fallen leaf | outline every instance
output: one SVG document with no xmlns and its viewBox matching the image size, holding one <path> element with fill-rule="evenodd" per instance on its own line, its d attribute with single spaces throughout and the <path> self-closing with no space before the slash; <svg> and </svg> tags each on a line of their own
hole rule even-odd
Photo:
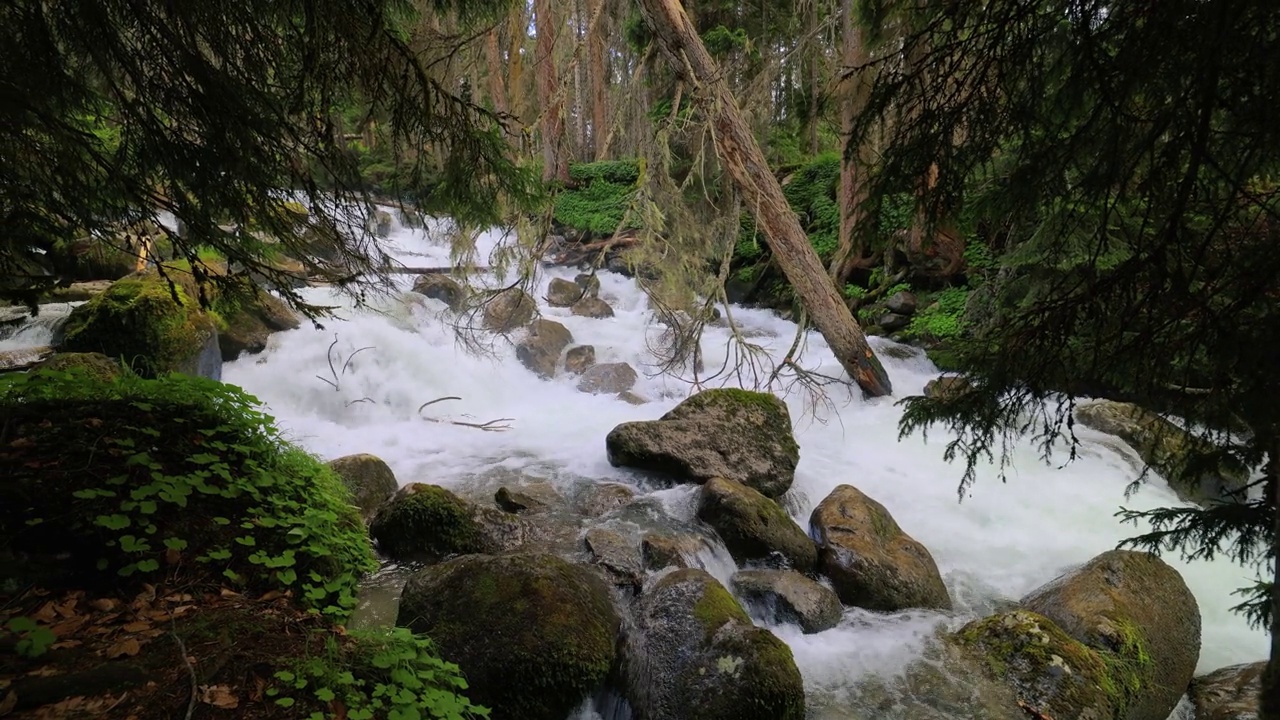
<svg viewBox="0 0 1280 720">
<path fill-rule="evenodd" d="M 284 597 L 284 593 L 280 591 L 276 590 L 272 590 L 263 594 L 260 599 L 262 601 L 271 601 L 279 598 Z"/>
<path fill-rule="evenodd" d="M 117 600 L 109 598 L 100 598 L 92 601 L 88 604 L 94 609 L 103 612 L 110 612 L 114 610 L 118 607 L 119 603 Z"/>
<path fill-rule="evenodd" d="M 138 654 L 141 648 L 141 643 L 135 638 L 128 638 L 111 646 L 107 651 L 107 657 L 112 659 L 125 656 L 134 656 Z"/>
<path fill-rule="evenodd" d="M 221 588 L 220 593 L 221 597 L 226 598 L 239 597 L 240 593 L 234 591 L 227 588 Z"/>
<path fill-rule="evenodd" d="M 62 638 L 74 633 L 86 624 L 89 620 L 89 616 L 77 616 L 54 625 L 50 628 L 55 636 Z"/>
<path fill-rule="evenodd" d="M 54 643 L 49 647 L 52 649 L 61 649 L 78 647 L 83 644 L 81 640 L 67 640 Z"/>
<path fill-rule="evenodd" d="M 180 606 L 170 611 L 170 615 L 174 616 L 174 617 L 182 615 L 196 609 L 196 605 L 183 605 L 185 606 Z"/>
<path fill-rule="evenodd" d="M 192 595 L 183 593 L 185 594 L 173 594 L 164 598 L 166 601 L 175 603 L 180 602 L 189 602 L 194 599 Z"/>
<path fill-rule="evenodd" d="M 237 708 L 239 704 L 239 700 L 226 685 L 216 685 L 210 686 L 206 685 L 201 687 L 201 701 L 205 703 L 221 709 L 233 709 Z"/>
<path fill-rule="evenodd" d="M 6 715 L 12 712 L 16 706 L 17 702 L 17 693 L 11 690 L 6 695 L 3 700 L 0 700 L 0 715 Z"/>
<path fill-rule="evenodd" d="M 50 665 L 46 665 L 38 668 L 26 674 L 32 677 L 50 677 L 63 674 L 60 670 Z"/>
<path fill-rule="evenodd" d="M 127 632 L 139 632 L 151 629 L 153 624 L 145 621 L 137 621 L 124 625 L 122 629 Z"/>
<path fill-rule="evenodd" d="M 34 446 L 34 440 L 28 437 L 20 437 L 9 443 L 9 447 L 16 448 L 22 448 Z"/>
<path fill-rule="evenodd" d="M 50 623 L 58 617 L 55 608 L 56 606 L 54 601 L 48 601 L 37 610 L 31 617 L 35 620 L 46 623 Z"/>
</svg>

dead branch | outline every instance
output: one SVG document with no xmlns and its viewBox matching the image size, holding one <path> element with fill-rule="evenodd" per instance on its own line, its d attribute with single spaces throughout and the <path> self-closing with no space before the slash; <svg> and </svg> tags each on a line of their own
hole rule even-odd
<svg viewBox="0 0 1280 720">
<path fill-rule="evenodd" d="M 443 419 L 423 416 L 424 420 L 435 423 L 450 424 L 463 427 L 468 427 L 489 432 L 498 432 L 512 429 L 510 424 L 515 418 L 500 418 L 481 423 L 476 423 L 458 420 Z M 431 405 L 448 400 L 463 400 L 456 396 L 445 396 L 422 404 L 417 411 L 420 415 L 423 409 Z"/>
</svg>

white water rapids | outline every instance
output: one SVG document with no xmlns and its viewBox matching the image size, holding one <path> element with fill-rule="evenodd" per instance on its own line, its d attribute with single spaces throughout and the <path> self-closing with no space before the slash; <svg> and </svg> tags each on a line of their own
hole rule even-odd
<svg viewBox="0 0 1280 720">
<path fill-rule="evenodd" d="M 649 343 L 659 332 L 642 293 L 631 279 L 603 271 L 601 295 L 617 312 L 611 319 L 578 318 L 565 309 L 542 307 L 542 314 L 569 327 L 576 343 L 594 344 L 599 362 L 627 361 L 642 375 L 635 391 L 651 402 L 636 407 L 607 395 L 593 396 L 576 391 L 572 376 L 542 381 L 518 362 L 511 344 L 499 342 L 494 358 L 470 355 L 443 321 L 444 303 L 402 291 L 359 312 L 327 288 L 306 290 L 310 301 L 339 306 L 338 320 L 274 335 L 266 352 L 225 365 L 223 378 L 263 400 L 289 437 L 326 459 L 363 451 L 385 459 L 402 483 L 419 481 L 450 486 L 495 467 L 552 466 L 577 476 L 635 482 L 633 474 L 608 465 L 603 438 L 619 422 L 658 418 L 691 392 L 684 380 L 655 376 Z M 982 469 L 970 495 L 958 503 L 956 491 L 962 468 L 942 461 L 945 431 L 898 440 L 896 398 L 919 393 L 938 370 L 921 354 L 902 360 L 881 352 L 897 397 L 867 401 L 844 389 L 831 396 L 836 408 L 812 407 L 803 391 L 787 397 L 801 451 L 794 489 L 800 499 L 793 515 L 804 528 L 812 508 L 838 484 L 849 482 L 885 505 L 903 528 L 930 549 L 958 606 L 953 616 L 919 611 L 885 615 L 849 610 L 839 628 L 804 636 L 797 627 L 771 627 L 793 650 L 810 695 L 832 697 L 868 674 L 892 675 L 918 654 L 927 636 L 940 621 L 954 626 L 990 610 L 1000 599 L 1015 599 L 1141 529 L 1123 525 L 1113 516 L 1120 506 L 1151 508 L 1180 502 L 1158 477 L 1126 501 L 1123 488 L 1136 477 L 1135 459 L 1115 441 L 1082 429 L 1082 457 L 1064 467 L 1047 467 L 1028 444 L 1017 448 L 1007 484 L 999 482 L 995 467 Z M 1199 672 L 1267 657 L 1266 637 L 1227 609 L 1239 600 L 1230 591 L 1251 583 L 1252 573 L 1229 562 L 1187 564 L 1168 554 L 1165 559 L 1179 569 L 1198 599 L 1204 624 Z M 448 247 L 397 224 L 389 240 L 395 257 L 409 266 L 450 265 Z M 776 356 L 787 352 L 796 326 L 766 311 L 734 308 L 736 321 Z M 424 421 L 416 411 L 424 402 L 445 396 L 462 398 L 430 407 L 426 414 L 478 421 L 512 417 L 510 431 L 492 432 Z M 804 364 L 838 377 L 841 371 L 819 334 L 809 332 Z M 729 335 L 726 329 L 709 326 L 702 342 L 707 368 L 719 368 Z M 335 366 L 339 371 L 354 350 L 366 347 L 338 377 L 338 390 L 316 377 L 331 377 L 325 354 L 336 335 Z M 660 491 L 670 506 L 694 492 L 686 487 Z M 551 277 L 573 278 L 573 269 L 550 269 L 541 274 L 541 291 Z M 413 277 L 401 276 L 399 290 L 407 290 Z"/>
</svg>

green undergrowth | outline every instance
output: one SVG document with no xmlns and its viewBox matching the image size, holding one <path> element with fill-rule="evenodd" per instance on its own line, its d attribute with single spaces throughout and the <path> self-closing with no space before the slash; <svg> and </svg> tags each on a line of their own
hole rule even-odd
<svg viewBox="0 0 1280 720">
<path fill-rule="evenodd" d="M 638 162 L 631 160 L 574 164 L 570 169 L 571 186 L 558 193 L 555 200 L 554 220 L 563 226 L 600 235 L 611 235 L 622 223 L 633 198 L 640 171 Z M 629 222 L 621 226 L 625 229 L 636 227 Z"/>
<path fill-rule="evenodd" d="M 0 481 L 0 553 L 71 559 L 53 563 L 63 581 L 98 586 L 175 581 L 290 593 L 301 606 L 342 621 L 354 606 L 358 578 L 375 567 L 368 539 L 345 486 L 321 461 L 285 441 L 257 400 L 235 387 L 179 374 L 149 380 L 127 374 L 105 383 L 75 369 L 12 375 L 0 380 L 0 414 L 7 418 L 0 442 L 0 465 L 11 468 Z"/>
<path fill-rule="evenodd" d="M 927 339 L 933 341 L 946 341 L 959 337 L 962 332 L 967 302 L 971 291 L 965 287 L 951 287 L 925 298 L 919 310 L 906 330 L 906 335 L 912 338 Z"/>
</svg>

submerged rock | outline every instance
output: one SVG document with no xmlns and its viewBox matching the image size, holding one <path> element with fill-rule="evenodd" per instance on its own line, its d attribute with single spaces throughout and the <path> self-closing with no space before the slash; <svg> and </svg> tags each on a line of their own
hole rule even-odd
<svg viewBox="0 0 1280 720">
<path fill-rule="evenodd" d="M 635 488 L 621 483 L 599 482 L 593 484 L 583 491 L 578 499 L 577 505 L 580 511 L 588 517 L 599 517 L 605 515 L 634 501 L 636 494 Z"/>
<path fill-rule="evenodd" d="M 483 314 L 484 326 L 491 331 L 500 332 L 508 332 L 529 324 L 535 316 L 537 309 L 535 300 L 520 288 L 509 288 L 498 293 L 486 302 Z"/>
<path fill-rule="evenodd" d="M 613 529 L 596 527 L 588 530 L 584 538 L 584 543 L 591 556 L 593 563 L 601 567 L 613 579 L 615 584 L 639 589 L 644 576 L 644 565 L 638 540 Z"/>
<path fill-rule="evenodd" d="M 651 720 L 802 720 L 805 712 L 804 684 L 788 646 L 763 628 L 756 627 L 732 595 L 704 570 L 682 569 L 661 577 L 642 595 L 637 616 L 637 638 L 626 643 L 627 695 L 638 716 Z"/>
<path fill-rule="evenodd" d="M 565 326 L 557 322 L 545 319 L 538 319 L 531 324 L 525 337 L 516 345 L 516 355 L 520 362 L 527 368 L 543 379 L 550 379 L 555 376 L 561 352 L 573 341 L 572 334 Z"/>
<path fill-rule="evenodd" d="M 765 616 L 775 622 L 799 624 L 805 634 L 818 633 L 836 626 L 840 621 L 843 609 L 839 599 L 832 590 L 794 570 L 743 570 L 734 574 L 731 579 L 732 588 L 748 605 L 758 607 Z"/>
<path fill-rule="evenodd" d="M 924 386 L 924 395 L 929 398 L 936 399 L 952 399 L 961 395 L 970 388 L 970 381 L 963 376 L 950 375 L 932 379 Z"/>
<path fill-rule="evenodd" d="M 814 511 L 810 520 L 819 548 L 819 570 L 832 581 L 836 593 L 845 604 L 880 611 L 893 611 L 911 608 L 951 609 L 952 602 L 933 558 L 924 546 L 902 531 L 885 507 L 850 485 L 839 485 Z"/>
<path fill-rule="evenodd" d="M 594 365 L 585 371 L 578 382 L 577 389 L 582 392 L 593 394 L 617 394 L 630 390 L 638 380 L 638 376 L 635 370 L 628 364 L 623 362 Z"/>
<path fill-rule="evenodd" d="M 465 288 L 449 276 L 441 273 L 431 273 L 418 276 L 412 287 L 412 291 L 426 297 L 439 300 L 447 305 L 454 312 L 461 310 L 466 299 L 467 295 Z"/>
<path fill-rule="evenodd" d="M 580 345 L 569 349 L 566 354 L 565 361 L 565 370 L 576 375 L 581 375 L 596 363 L 596 355 L 594 346 L 590 345 Z"/>
<path fill-rule="evenodd" d="M 589 568 L 573 565 L 556 556 L 535 554 L 498 557 L 471 554 L 417 572 L 407 583 L 401 601 L 398 624 L 431 637 L 447 660 L 457 663 L 468 683 L 466 694 L 471 701 L 492 709 L 494 720 L 563 720 L 585 699 L 603 685 L 614 663 L 619 619 L 612 606 L 609 588 Z"/>
<path fill-rule="evenodd" d="M 1197 602 L 1178 572 L 1152 554 L 1117 550 L 1105 553 L 1023 598 L 1019 605 L 1051 620 L 1073 639 L 1125 662 L 1128 683 L 1122 716 L 1128 720 L 1163 720 L 1168 717 L 1191 682 L 1199 658 L 1201 623 Z"/>
<path fill-rule="evenodd" d="M 772 560 L 776 554 L 789 567 L 802 572 L 813 572 L 817 562 L 817 547 L 804 530 L 773 500 L 753 489 L 735 481 L 715 477 L 703 485 L 696 516 L 715 529 L 734 559 L 740 562 Z"/>
<path fill-rule="evenodd" d="M 600 319 L 613 317 L 615 313 L 612 307 L 605 301 L 597 297 L 584 297 L 573 304 L 570 311 L 574 315 Z"/>
<path fill-rule="evenodd" d="M 495 494 L 494 500 L 502 510 L 513 513 L 534 512 L 562 505 L 564 501 L 560 494 L 551 483 L 543 480 L 528 480 L 512 486 L 502 486 Z"/>
<path fill-rule="evenodd" d="M 1226 667 L 1194 679 L 1188 694 L 1195 707 L 1195 720 L 1257 720 L 1259 713 L 1263 673 L 1268 663 L 1263 661 Z"/>
<path fill-rule="evenodd" d="M 382 459 L 370 454 L 356 454 L 342 457 L 329 461 L 328 465 L 339 477 L 351 492 L 354 503 L 360 510 L 362 516 L 366 521 L 370 521 L 380 506 L 395 494 L 399 486 L 393 471 Z"/>
<path fill-rule="evenodd" d="M 613 466 L 624 466 L 663 473 L 683 482 L 703 483 L 717 476 L 734 480 L 775 498 L 786 492 L 793 482 L 800 451 L 793 437 L 788 407 L 774 395 L 733 389 L 716 389 L 701 392 L 685 400 L 658 420 L 622 423 L 612 430 L 605 439 L 609 460 Z"/>
<path fill-rule="evenodd" d="M 569 307 L 583 298 L 584 294 L 584 289 L 574 282 L 560 278 L 553 278 L 549 284 L 546 299 L 549 306 L 554 307 Z"/>
</svg>

